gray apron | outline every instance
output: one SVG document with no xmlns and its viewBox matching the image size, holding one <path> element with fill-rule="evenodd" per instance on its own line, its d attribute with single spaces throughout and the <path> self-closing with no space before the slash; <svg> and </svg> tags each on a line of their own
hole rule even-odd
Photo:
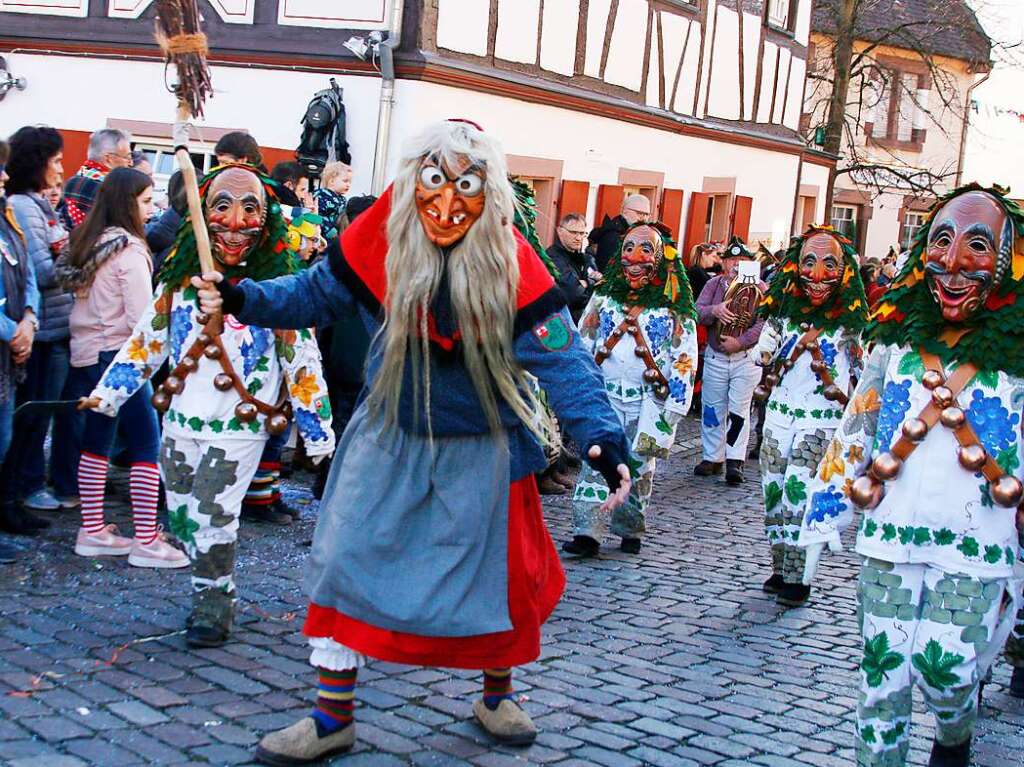
<svg viewBox="0 0 1024 767">
<path fill-rule="evenodd" d="M 510 460 L 507 435 L 503 434 L 429 439 L 396 428 L 384 429 L 380 418 L 370 415 L 365 401 L 354 414 L 342 438 L 326 486 L 306 577 L 306 590 L 312 602 L 378 628 L 432 637 L 463 637 L 512 630 L 508 607 L 508 507 Z"/>
</svg>

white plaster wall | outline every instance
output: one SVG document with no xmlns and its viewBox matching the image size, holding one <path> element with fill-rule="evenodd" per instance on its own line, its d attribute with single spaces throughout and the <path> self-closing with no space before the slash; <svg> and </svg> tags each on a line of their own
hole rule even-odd
<svg viewBox="0 0 1024 767">
<path fill-rule="evenodd" d="M 645 99 L 648 106 L 655 107 L 660 107 L 660 87 L 663 77 L 671 78 L 670 74 L 662 72 L 662 63 L 658 54 L 658 33 L 657 22 L 651 24 L 651 28 L 649 33 L 651 54 L 649 58 Z M 666 87 L 671 88 L 670 81 Z"/>
<path fill-rule="evenodd" d="M 779 232 L 779 246 L 788 238 L 799 163 L 797 156 L 666 132 L 594 115 L 487 94 L 472 94 L 450 87 L 423 82 L 399 81 L 390 168 L 393 175 L 404 139 L 428 122 L 447 118 L 454 113 L 479 122 L 487 132 L 500 138 L 507 153 L 563 160 L 563 179 L 590 182 L 592 197 L 598 184 L 617 184 L 619 167 L 664 171 L 666 188 L 684 189 L 688 206 L 691 192 L 702 189 L 704 177 L 736 176 L 736 193 L 754 198 L 750 232 L 766 237 Z M 543 130 L 522 130 L 523 125 L 543 125 Z"/>
<path fill-rule="evenodd" d="M 707 115 L 728 119 L 740 119 L 739 86 L 739 18 L 737 12 L 724 7 L 718 7 L 714 43 L 714 55 L 711 73 L 710 91 L 708 96 Z"/>
<path fill-rule="evenodd" d="M 665 91 L 667 106 L 671 109 L 672 90 L 689 28 L 690 21 L 675 14 L 660 12 L 660 19 L 662 27 L 662 41 L 663 45 L 662 58 L 662 65 L 665 81 Z M 656 54 L 657 48 L 652 48 L 652 58 L 657 58 Z"/>
<path fill-rule="evenodd" d="M 760 99 L 758 106 L 758 112 L 755 118 L 757 122 L 766 123 L 771 122 L 772 98 L 775 86 L 776 68 L 776 63 L 778 55 L 778 45 L 767 40 L 764 47 Z"/>
<path fill-rule="evenodd" d="M 757 15 L 749 13 L 743 13 L 743 23 L 744 83 L 744 99 L 742 119 L 754 120 L 753 106 L 757 80 L 758 56 L 762 27 L 762 19 Z"/>
<path fill-rule="evenodd" d="M 702 35 L 702 29 L 699 23 L 691 22 L 689 30 L 689 39 L 687 43 L 675 102 L 673 106 L 674 110 L 682 114 L 690 116 L 694 116 L 694 98 L 699 86 L 698 69 L 700 61 L 700 50 Z"/>
<path fill-rule="evenodd" d="M 571 77 L 574 73 L 578 35 L 579 13 L 579 0 L 544 0 L 540 64 L 545 69 Z"/>
<path fill-rule="evenodd" d="M 801 185 L 812 185 L 818 187 L 819 193 L 817 200 L 814 223 L 819 224 L 830 224 L 830 217 L 826 213 L 825 207 L 829 176 L 829 168 L 805 161 L 802 166 Z"/>
<path fill-rule="evenodd" d="M 585 74 L 596 78 L 600 78 L 600 68 L 606 28 L 611 4 L 611 0 L 590 0 L 588 7 L 586 48 L 585 59 Z"/>
<path fill-rule="evenodd" d="M 717 21 L 717 0 L 705 0 L 706 11 L 705 16 L 706 20 L 703 29 L 703 34 L 706 38 L 706 43 L 703 52 L 703 58 L 700 71 L 701 75 L 700 82 L 695 83 L 699 95 L 696 106 L 696 116 L 703 116 L 707 114 L 708 90 L 706 80 L 708 75 L 711 57 L 712 42 L 716 33 Z"/>
<path fill-rule="evenodd" d="M 806 69 L 806 64 L 804 60 L 791 56 L 790 62 L 789 93 L 782 122 L 788 127 L 794 130 L 798 130 L 800 114 L 802 110 Z"/>
<path fill-rule="evenodd" d="M 539 21 L 540 0 L 499 0 L 497 31 L 495 46 L 495 56 L 509 61 L 531 64 L 537 63 L 537 33 Z"/>
<path fill-rule="evenodd" d="M 14 72 L 28 79 L 28 90 L 9 94 L 0 108 L 0 135 L 7 136 L 26 123 L 50 125 L 57 128 L 91 132 L 106 125 L 108 118 L 169 123 L 174 120 L 175 98 L 165 90 L 163 63 L 20 54 L 6 56 Z M 313 93 L 328 87 L 328 74 L 307 73 L 214 66 L 211 70 L 215 93 L 206 106 L 206 126 L 249 130 L 263 146 L 281 148 L 297 147 L 301 133 L 299 122 Z M 355 194 L 369 192 L 372 173 L 380 84 L 379 78 L 346 76 L 334 75 L 344 91 L 347 108 L 347 137 L 350 144 L 355 174 Z M 117 90 L 105 98 L 93 88 L 82 88 L 81 83 L 117 83 Z M 273 108 L 253 97 L 253 93 L 274 93 Z"/>
<path fill-rule="evenodd" d="M 609 53 L 604 80 L 611 84 L 622 86 L 638 92 L 642 81 L 644 52 L 647 36 L 648 4 L 647 0 L 619 0 L 617 15 L 609 49 Z"/>
<path fill-rule="evenodd" d="M 797 8 L 797 15 L 794 36 L 797 43 L 804 46 L 808 46 L 810 31 L 810 25 L 812 13 L 812 0 L 799 0 Z"/>
<path fill-rule="evenodd" d="M 438 47 L 469 54 L 483 56 L 487 55 L 487 43 L 490 9 L 489 0 L 437 0 L 438 14 L 436 40 Z"/>
<path fill-rule="evenodd" d="M 866 251 L 863 255 L 867 257 L 880 258 L 885 256 L 891 246 L 898 247 L 901 224 L 899 220 L 899 212 L 903 204 L 903 194 L 887 194 L 878 195 L 873 204 L 873 216 L 868 224 L 866 244 Z"/>
<path fill-rule="evenodd" d="M 787 74 L 789 70 L 792 56 L 790 50 L 786 48 L 779 48 L 778 78 L 775 85 L 775 104 L 770 122 L 775 123 L 781 123 L 783 120 L 783 110 L 786 105 L 786 90 L 788 81 Z"/>
</svg>

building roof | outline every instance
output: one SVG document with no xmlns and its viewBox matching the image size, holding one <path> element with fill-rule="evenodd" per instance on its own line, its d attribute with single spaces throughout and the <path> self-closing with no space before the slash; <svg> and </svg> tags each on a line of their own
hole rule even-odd
<svg viewBox="0 0 1024 767">
<path fill-rule="evenodd" d="M 991 41 L 965 0 L 861 0 L 856 21 L 856 39 L 871 42 L 883 42 L 894 47 L 911 49 L 964 60 L 976 64 L 990 65 Z M 835 35 L 840 0 L 817 0 L 812 21 L 813 30 L 831 36 Z"/>
</svg>

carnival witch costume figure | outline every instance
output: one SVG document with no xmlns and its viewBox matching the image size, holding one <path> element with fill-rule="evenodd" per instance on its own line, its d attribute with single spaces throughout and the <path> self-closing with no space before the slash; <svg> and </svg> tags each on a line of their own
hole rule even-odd
<svg viewBox="0 0 1024 767">
<path fill-rule="evenodd" d="M 580 336 L 603 374 L 605 389 L 638 459 L 632 470 L 636 479 L 626 504 L 612 512 L 611 533 L 622 538 L 621 550 L 638 554 L 646 527 L 646 509 L 651 496 L 657 458 L 668 458 L 678 422 L 689 411 L 697 362 L 696 316 L 689 281 L 670 236 L 660 225 L 643 223 L 632 226 L 625 234 L 618 258 L 611 261 L 581 319 Z M 572 500 L 574 539 L 561 547 L 568 553 L 581 556 L 596 555 L 607 523 L 600 508 L 609 491 L 599 472 L 584 466 L 577 481 Z"/>
<path fill-rule="evenodd" d="M 179 229 L 176 245 L 160 271 L 154 300 L 84 405 L 112 416 L 168 358 L 172 372 L 153 396 L 154 407 L 165 412 L 160 456 L 171 531 L 184 544 L 192 562 L 193 607 L 185 640 L 192 646 L 219 646 L 228 639 L 236 600 L 233 570 L 241 504 L 269 435 L 284 432 L 293 415 L 311 457 L 329 455 L 334 449 L 330 408 L 316 344 L 309 330 L 279 331 L 248 325 L 231 316 L 223 316 L 223 329 L 211 329 L 212 317 L 202 312 L 190 278 L 200 272 L 196 238 L 189 217 Z M 218 167 L 204 179 L 199 191 L 216 267 L 226 280 L 274 278 L 294 272 L 296 265 L 286 245 L 287 228 L 270 179 L 246 164 Z"/>
<path fill-rule="evenodd" d="M 813 227 L 792 242 L 761 305 L 760 314 L 766 320 L 756 348 L 759 361 L 769 369 L 761 385 L 755 389 L 755 399 L 767 402 L 760 460 L 765 507 L 765 527 L 771 552 L 772 574 L 762 587 L 766 592 L 776 594 L 780 603 L 794 607 L 806 602 L 811 588 L 803 583 L 804 550 L 797 546 L 808 482 L 823 457 L 849 398 L 851 383 L 861 364 L 860 334 L 867 320 L 867 302 L 859 274 L 855 251 L 849 241 L 831 229 Z"/>
<path fill-rule="evenodd" d="M 824 545 L 838 549 L 840 530 L 851 522 L 854 504 L 865 508 L 855 550 L 864 557 L 858 587 L 864 645 L 857 727 L 858 765 L 905 765 L 908 750 L 913 685 L 919 686 L 937 725 L 930 766 L 967 766 L 978 704 L 978 686 L 1011 628 L 1019 599 L 1019 537 L 1015 519 L 1024 491 L 1018 476 L 1022 460 L 1021 419 L 1024 383 L 1024 212 L 1000 190 L 970 185 L 941 198 L 916 236 L 910 255 L 866 327 L 865 338 L 875 343 L 862 377 L 816 475 L 807 487 L 808 505 L 797 544 L 808 548 L 805 581 L 809 583 Z"/>
<path fill-rule="evenodd" d="M 511 695 L 511 668 L 538 658 L 541 626 L 562 596 L 565 576 L 544 522 L 533 473 L 545 467 L 542 411 L 525 379 L 527 371 L 537 379 L 563 429 L 579 443 L 613 488 L 606 508 L 621 504 L 629 492 L 628 445 L 592 360 L 580 344 L 560 292 L 538 255 L 513 227 L 513 194 L 499 143 L 464 120 L 435 123 L 408 145 L 393 186 L 330 247 L 329 256 L 301 275 L 265 283 L 201 285 L 201 296 L 209 312 L 222 306 L 248 323 L 282 317 L 295 327 L 324 326 L 355 308 L 375 339 L 369 353 L 366 394 L 344 433 L 326 486 L 306 581 L 310 604 L 304 629 L 313 647 L 311 662 L 319 671 L 319 696 L 313 715 L 261 740 L 256 756 L 268 764 L 304 764 L 350 748 L 356 739 L 352 708 L 357 670 L 369 657 L 407 664 L 484 669 L 484 695 L 472 706 L 477 720 L 494 738 L 511 743 L 532 742 L 536 728 Z"/>
</svg>

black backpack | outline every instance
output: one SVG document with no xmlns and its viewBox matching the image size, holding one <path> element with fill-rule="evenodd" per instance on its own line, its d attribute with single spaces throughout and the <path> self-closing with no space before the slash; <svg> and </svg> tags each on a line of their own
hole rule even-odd
<svg viewBox="0 0 1024 767">
<path fill-rule="evenodd" d="M 330 78 L 331 87 L 316 93 L 310 103 L 302 120 L 303 132 L 296 155 L 312 176 L 319 176 L 327 162 L 335 160 L 350 164 L 351 160 L 346 134 L 346 110 L 343 100 L 343 92 L 334 78 Z"/>
</svg>

